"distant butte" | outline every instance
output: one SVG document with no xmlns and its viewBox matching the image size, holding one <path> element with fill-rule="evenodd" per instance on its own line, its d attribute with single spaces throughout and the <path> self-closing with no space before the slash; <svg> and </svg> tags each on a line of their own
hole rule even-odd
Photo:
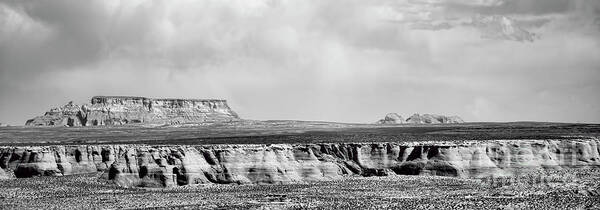
<svg viewBox="0 0 600 210">
<path fill-rule="evenodd" d="M 51 109 L 42 116 L 36 117 L 27 121 L 25 126 L 67 126 L 71 127 L 82 126 L 121 125 L 134 123 L 141 124 L 164 124 L 171 125 L 176 124 L 233 121 L 239 120 L 238 116 L 227 104 L 226 100 L 216 99 L 193 99 L 151 98 L 132 96 L 96 96 L 91 98 L 91 104 L 78 105 L 70 102 L 63 106 Z"/>
<path fill-rule="evenodd" d="M 389 113 L 382 119 L 376 122 L 376 124 L 444 124 L 461 123 L 465 122 L 458 116 L 449 116 L 434 114 L 414 114 L 410 117 L 405 120 L 399 114 L 395 113 Z"/>
</svg>

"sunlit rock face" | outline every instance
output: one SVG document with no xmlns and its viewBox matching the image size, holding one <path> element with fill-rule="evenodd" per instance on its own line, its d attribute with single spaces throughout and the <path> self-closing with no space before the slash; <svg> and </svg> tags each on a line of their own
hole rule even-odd
<svg viewBox="0 0 600 210">
<path fill-rule="evenodd" d="M 207 99 L 156 99 L 141 97 L 101 96 L 96 96 L 91 99 L 91 104 L 77 105 L 72 102 L 60 107 L 51 109 L 42 116 L 36 117 L 26 122 L 27 126 L 88 126 L 111 125 L 121 125 L 133 123 L 161 124 L 199 123 L 221 121 L 230 121 L 239 119 L 238 115 L 230 109 L 225 100 Z"/>
<path fill-rule="evenodd" d="M 9 178 L 7 174 L 4 170 L 0 170 L 0 180 L 3 179 L 8 179 Z"/>
<path fill-rule="evenodd" d="M 581 140 L 501 140 L 453 142 L 426 142 L 335 144 L 225 145 L 181 146 L 113 145 L 59 146 L 29 147 L 0 147 L 0 159 L 1 177 L 59 176 L 84 173 L 103 172 L 105 178 L 121 186 L 137 186 L 160 187 L 209 183 L 266 184 L 295 183 L 338 179 L 353 175 L 372 176 L 383 176 L 396 174 L 409 175 L 429 175 L 465 177 L 511 176 L 529 172 L 541 172 L 573 167 L 600 167 L 599 139 L 583 139 Z"/>
</svg>

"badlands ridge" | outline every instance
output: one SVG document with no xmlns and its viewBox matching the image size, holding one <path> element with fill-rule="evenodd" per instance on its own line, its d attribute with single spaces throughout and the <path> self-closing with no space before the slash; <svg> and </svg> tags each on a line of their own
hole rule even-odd
<svg viewBox="0 0 600 210">
<path fill-rule="evenodd" d="M 394 174 L 411 175 L 430 175 L 462 177 L 510 176 L 521 173 L 540 172 L 564 168 L 600 166 L 600 156 L 599 139 L 587 139 L 563 141 L 559 140 L 523 140 L 467 141 L 461 143 L 439 142 L 368 143 L 247 145 L 188 145 L 184 146 L 134 145 L 92 145 L 9 147 L 0 147 L 0 177 L 7 178 L 15 177 L 19 178 L 37 176 L 58 176 L 87 173 L 102 172 L 104 177 L 122 186 L 141 186 L 164 187 L 182 185 L 209 183 L 267 184 L 330 180 L 354 175 L 369 176 L 385 176 Z"/>
</svg>

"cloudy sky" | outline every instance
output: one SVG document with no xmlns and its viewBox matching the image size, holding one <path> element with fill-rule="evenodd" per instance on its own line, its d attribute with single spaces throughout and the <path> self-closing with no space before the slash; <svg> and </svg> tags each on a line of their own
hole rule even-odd
<svg viewBox="0 0 600 210">
<path fill-rule="evenodd" d="M 523 120 L 577 122 L 600 122 L 600 1 L 594 0 L 342 0 L 238 0 L 172 1 L 168 0 L 138 1 L 94 0 L 12 1 L 0 0 L 0 122 L 21 125 L 28 119 L 69 101 L 85 104 L 93 95 L 131 95 L 152 97 L 223 98 L 245 119 L 291 119 L 351 122 L 374 122 L 390 111 L 406 116 L 416 112 L 461 115 L 466 121 L 516 121 Z"/>
</svg>

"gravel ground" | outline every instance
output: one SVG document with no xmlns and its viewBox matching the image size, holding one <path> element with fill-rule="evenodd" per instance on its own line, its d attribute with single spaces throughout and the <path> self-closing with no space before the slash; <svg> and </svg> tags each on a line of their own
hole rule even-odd
<svg viewBox="0 0 600 210">
<path fill-rule="evenodd" d="M 370 209 L 410 208 L 415 209 L 524 209 L 547 209 L 600 208 L 599 184 L 600 180 L 600 169 L 569 169 L 554 173 L 553 177 L 569 177 L 565 179 L 549 179 L 543 180 L 544 175 L 524 177 L 518 181 L 489 182 L 492 179 L 472 179 L 426 176 L 348 177 L 340 180 L 310 183 L 275 185 L 225 185 L 211 184 L 159 189 L 143 188 L 119 188 L 100 178 L 101 174 L 91 174 L 60 177 L 41 177 L 11 180 L 0 180 L 0 209 L 61 209 L 168 208 L 280 209 L 302 209 L 306 208 L 329 209 L 351 208 Z"/>
</svg>

